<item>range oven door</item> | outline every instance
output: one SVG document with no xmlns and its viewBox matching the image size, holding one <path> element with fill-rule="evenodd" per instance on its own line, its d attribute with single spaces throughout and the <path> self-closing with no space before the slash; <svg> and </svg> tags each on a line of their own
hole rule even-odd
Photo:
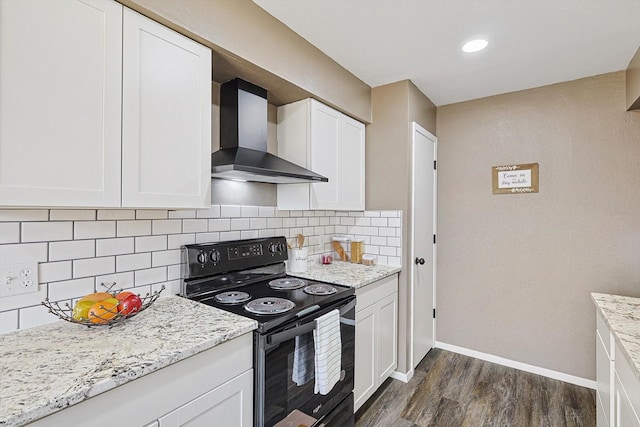
<svg viewBox="0 0 640 427">
<path fill-rule="evenodd" d="M 255 345 L 255 415 L 254 422 L 256 426 L 265 427 L 292 425 L 324 425 L 322 419 L 334 409 L 339 407 L 352 392 L 354 387 L 355 327 L 355 305 L 356 301 L 354 296 L 306 316 L 297 321 L 265 334 L 254 333 Z M 325 395 L 314 393 L 315 379 L 314 375 L 300 375 L 300 352 L 297 357 L 296 376 L 294 376 L 294 362 L 297 344 L 311 340 L 311 344 L 305 348 L 313 353 L 313 332 L 316 318 L 335 309 L 340 310 L 341 356 L 341 380 Z M 311 354 L 306 360 L 310 364 L 309 369 L 313 369 L 315 355 Z"/>
</svg>

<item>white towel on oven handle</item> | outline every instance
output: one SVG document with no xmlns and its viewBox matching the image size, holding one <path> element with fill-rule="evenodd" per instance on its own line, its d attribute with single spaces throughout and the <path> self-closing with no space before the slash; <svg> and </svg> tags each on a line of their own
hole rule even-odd
<svg viewBox="0 0 640 427">
<path fill-rule="evenodd" d="M 341 356 L 342 350 L 340 328 L 340 314 L 338 308 L 321 316 L 316 319 L 316 327 L 313 332 L 315 348 L 315 382 L 314 393 L 319 393 L 323 395 L 330 393 L 335 384 L 340 380 L 341 366 Z"/>
</svg>

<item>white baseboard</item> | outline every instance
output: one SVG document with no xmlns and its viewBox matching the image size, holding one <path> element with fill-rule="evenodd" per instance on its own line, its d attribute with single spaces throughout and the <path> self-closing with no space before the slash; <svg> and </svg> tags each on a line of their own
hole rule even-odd
<svg viewBox="0 0 640 427">
<path fill-rule="evenodd" d="M 408 373 L 404 373 L 396 371 L 392 372 L 390 376 L 391 378 L 407 383 L 410 381 L 414 374 L 414 370 L 412 368 Z"/>
<path fill-rule="evenodd" d="M 531 365 L 497 356 L 445 343 L 436 341 L 435 346 L 437 348 L 453 352 L 497 364 L 524 371 L 554 379 L 584 387 L 592 389 L 596 389 L 596 381 L 590 380 L 556 371 Z"/>
</svg>

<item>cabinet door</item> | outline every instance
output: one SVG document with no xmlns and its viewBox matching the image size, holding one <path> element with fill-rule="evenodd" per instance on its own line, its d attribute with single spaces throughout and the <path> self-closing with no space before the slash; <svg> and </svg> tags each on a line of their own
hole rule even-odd
<svg viewBox="0 0 640 427">
<path fill-rule="evenodd" d="M 125 9 L 124 17 L 123 64 L 123 165 L 122 206 L 130 207 L 205 207 L 210 205 L 211 169 L 211 50 L 133 11 Z"/>
<path fill-rule="evenodd" d="M 356 312 L 355 341 L 355 365 L 354 369 L 355 373 L 354 396 L 354 405 L 356 411 L 373 394 L 377 387 L 376 356 L 376 306 L 375 304 Z"/>
<path fill-rule="evenodd" d="M 349 117 L 343 115 L 341 123 L 340 160 L 340 209 L 345 210 L 365 210 L 365 125 Z"/>
<path fill-rule="evenodd" d="M 640 421 L 624 388 L 617 375 L 616 374 L 615 381 L 615 426 L 622 427 L 640 427 Z"/>
<path fill-rule="evenodd" d="M 377 366 L 376 370 L 378 379 L 378 384 L 380 384 L 397 368 L 397 319 L 398 303 L 397 292 L 386 297 L 377 303 L 376 336 L 377 341 L 376 345 L 377 361 Z"/>
<path fill-rule="evenodd" d="M 340 155 L 341 113 L 312 99 L 311 104 L 311 122 L 310 169 L 315 172 L 328 178 L 328 183 L 310 183 L 310 209 L 340 209 Z"/>
<path fill-rule="evenodd" d="M 159 419 L 159 427 L 209 427 L 214 426 L 237 427 L 253 427 L 253 370 L 250 370 L 175 410 Z"/>
<path fill-rule="evenodd" d="M 596 331 L 596 377 L 598 404 L 596 408 L 598 414 L 598 418 L 605 420 L 606 424 L 610 426 L 612 401 L 611 400 L 611 389 L 614 366 L 614 363 L 610 360 L 601 336 L 599 331 Z M 607 340 L 609 339 L 607 329 Z"/>
<path fill-rule="evenodd" d="M 1 0 L 0 8 L 0 206 L 82 206 L 111 207 L 120 205 L 121 78 L 122 5 L 110 0 Z"/>
</svg>

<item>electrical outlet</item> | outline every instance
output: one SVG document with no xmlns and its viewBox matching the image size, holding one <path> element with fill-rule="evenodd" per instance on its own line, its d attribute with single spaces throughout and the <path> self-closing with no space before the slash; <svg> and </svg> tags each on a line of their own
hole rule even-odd
<svg viewBox="0 0 640 427">
<path fill-rule="evenodd" d="M 0 297 L 5 297 L 29 293 L 38 292 L 38 263 L 34 261 L 27 261 L 10 264 L 0 265 Z"/>
</svg>

